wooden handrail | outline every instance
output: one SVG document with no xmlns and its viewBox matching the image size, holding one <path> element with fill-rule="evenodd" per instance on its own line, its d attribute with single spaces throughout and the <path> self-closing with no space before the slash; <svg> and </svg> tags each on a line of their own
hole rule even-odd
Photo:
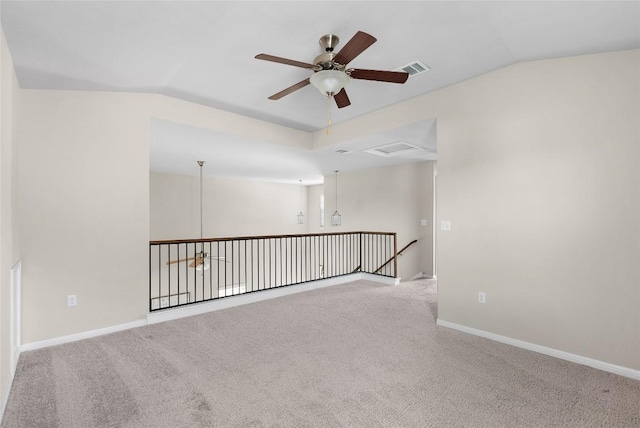
<svg viewBox="0 0 640 428">
<path fill-rule="evenodd" d="M 419 240 L 415 239 L 409 243 L 399 251 L 397 252 L 397 256 L 401 255 L 405 250 L 418 241 Z M 392 256 L 392 257 L 376 270 L 375 273 L 377 273 L 381 270 L 388 264 L 395 259 L 396 259 L 396 256 Z M 397 266 L 396 268 L 396 273 L 397 271 Z"/>
<path fill-rule="evenodd" d="M 395 232 L 383 232 L 361 231 L 351 231 L 349 232 L 319 233 L 305 234 L 274 235 L 256 236 L 233 237 L 213 238 L 191 239 L 169 240 L 159 240 L 149 241 L 149 245 L 179 244 L 190 243 L 215 242 L 245 240 L 271 239 L 280 238 L 293 238 L 308 237 L 331 236 L 343 235 L 364 234 L 384 235 L 391 236 L 395 235 Z"/>
</svg>

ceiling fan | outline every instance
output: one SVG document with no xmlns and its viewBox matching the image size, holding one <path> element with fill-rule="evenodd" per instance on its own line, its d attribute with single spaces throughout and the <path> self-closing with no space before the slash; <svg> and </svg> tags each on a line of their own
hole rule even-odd
<svg viewBox="0 0 640 428">
<path fill-rule="evenodd" d="M 211 255 L 204 251 L 204 242 L 201 242 L 201 250 L 193 256 L 180 259 L 170 260 L 165 263 L 169 265 L 192 260 L 188 267 L 194 268 L 199 271 L 203 271 L 209 269 L 210 265 L 206 260 L 207 259 L 222 261 L 227 263 L 231 262 L 226 261 L 224 257 L 218 257 Z M 202 169 L 205 162 L 203 161 L 197 161 L 200 168 L 200 239 L 203 239 L 203 226 L 202 203 L 202 184 L 203 180 Z"/>
<path fill-rule="evenodd" d="M 166 262 L 166 265 L 169 265 L 186 261 L 193 260 L 189 265 L 189 267 L 194 268 L 198 270 L 205 270 L 209 269 L 209 265 L 206 263 L 205 258 L 213 259 L 221 261 L 225 261 L 225 257 L 221 257 L 209 256 L 207 252 L 200 251 L 193 257 L 189 257 L 180 259 L 170 260 Z"/>
<path fill-rule="evenodd" d="M 338 108 L 348 107 L 351 103 L 344 88 L 353 79 L 358 79 L 405 84 L 409 74 L 405 72 L 347 68 L 348 64 L 370 46 L 378 40 L 376 38 L 362 31 L 358 31 L 337 54 L 333 52 L 339 41 L 338 35 L 330 34 L 323 35 L 319 41 L 324 53 L 317 56 L 312 64 L 288 59 L 266 54 L 260 54 L 255 57 L 257 59 L 285 64 L 311 70 L 313 73 L 310 77 L 287 88 L 269 97 L 272 100 L 277 100 L 289 94 L 310 84 L 314 86 L 323 94 L 334 98 Z"/>
</svg>

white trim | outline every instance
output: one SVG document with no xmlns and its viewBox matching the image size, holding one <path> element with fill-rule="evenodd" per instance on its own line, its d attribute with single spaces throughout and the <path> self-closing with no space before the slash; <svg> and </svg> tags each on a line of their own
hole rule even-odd
<svg viewBox="0 0 640 428">
<path fill-rule="evenodd" d="M 21 281 L 22 277 L 21 266 L 21 261 L 17 261 L 12 267 L 10 273 L 10 378 L 12 379 L 15 373 L 16 368 L 19 355 L 19 348 L 21 344 Z"/>
<path fill-rule="evenodd" d="M 145 319 L 132 322 L 76 334 L 49 339 L 41 341 L 24 344 L 17 347 L 15 351 L 15 358 L 16 368 L 19 357 L 22 352 L 40 349 L 48 347 L 90 338 L 143 326 L 148 325 Z M 9 392 L 11 388 L 15 372 L 15 367 L 12 367 L 9 380 L 9 389 L 3 400 L 0 416 L 0 422 L 1 424 L 9 397 Z"/>
<path fill-rule="evenodd" d="M 1 423 L 5 412 L 15 374 L 20 353 L 21 327 L 20 323 L 21 317 L 21 261 L 17 261 L 12 267 L 10 273 L 9 321 L 10 339 L 10 371 L 8 381 L 8 387 L 6 391 L 1 391 L 0 394 L 4 394 L 1 405 L 0 412 L 0 423 Z"/>
<path fill-rule="evenodd" d="M 251 293 L 228 297 L 218 300 L 173 309 L 165 310 L 150 314 L 144 319 L 113 326 L 25 344 L 18 347 L 16 359 L 23 351 L 29 351 L 81 340 L 157 323 L 232 307 L 311 290 L 319 288 L 351 282 L 362 279 L 389 285 L 397 285 L 401 278 L 392 278 L 364 273 L 355 273 L 347 275 L 284 287 L 261 291 L 260 293 Z"/>
<path fill-rule="evenodd" d="M 568 361 L 587 366 L 633 379 L 640 380 L 640 370 L 633 369 L 578 355 L 531 343 L 473 328 L 439 319 L 435 323 L 440 326 L 445 327 L 510 345 L 532 351 L 558 358 Z"/>
<path fill-rule="evenodd" d="M 411 281 L 419 279 L 436 279 L 436 277 L 432 275 L 427 275 L 421 272 L 418 273 L 409 280 Z"/>
<path fill-rule="evenodd" d="M 387 285 L 399 285 L 402 278 L 396 278 L 378 275 L 362 272 L 358 279 L 381 283 Z"/>
<path fill-rule="evenodd" d="M 363 273 L 355 273 L 333 278 L 318 280 L 306 283 L 266 290 L 256 293 L 250 293 L 227 297 L 219 300 L 156 312 L 147 315 L 146 319 L 134 321 L 127 323 L 85 332 L 25 344 L 18 347 L 18 355 L 25 351 L 29 351 L 100 336 L 147 325 L 204 313 L 274 298 L 286 295 L 294 294 L 319 288 L 351 282 L 362 279 L 389 285 L 398 285 L 401 278 L 393 278 Z"/>
<path fill-rule="evenodd" d="M 29 351 L 48 347 L 77 341 L 100 336 L 121 331 L 144 326 L 147 325 L 146 320 L 138 320 L 132 322 L 80 333 L 45 340 L 41 341 L 28 343 L 20 346 L 19 348 L 19 352 Z"/>
<path fill-rule="evenodd" d="M 400 279 L 386 277 L 364 273 L 356 273 L 332 278 L 313 281 L 306 283 L 264 290 L 257 292 L 228 297 L 222 299 L 181 307 L 151 313 L 147 315 L 147 322 L 149 325 L 229 308 L 271 299 L 287 295 L 295 294 L 320 288 L 351 282 L 362 279 L 374 282 L 382 283 L 388 285 L 397 285 Z"/>
<path fill-rule="evenodd" d="M 313 281 L 301 284 L 267 290 L 257 293 L 252 293 L 228 297 L 215 301 L 162 311 L 156 313 L 148 314 L 146 320 L 138 320 L 127 323 L 85 332 L 25 344 L 16 347 L 15 358 L 16 365 L 21 353 L 24 352 L 77 341 L 148 325 L 205 313 L 283 296 L 335 285 L 361 280 L 365 280 L 390 285 L 396 285 L 400 284 L 400 278 L 394 278 L 360 272 L 333 278 Z M 2 403 L 0 418 L 1 423 L 8 399 L 9 394 L 7 393 Z M 11 384 L 13 380 L 14 367 L 9 380 Z"/>
</svg>

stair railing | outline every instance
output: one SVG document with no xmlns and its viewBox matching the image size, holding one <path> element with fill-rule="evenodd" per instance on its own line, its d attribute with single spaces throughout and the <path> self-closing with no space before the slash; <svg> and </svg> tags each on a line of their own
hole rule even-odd
<svg viewBox="0 0 640 428">
<path fill-rule="evenodd" d="M 405 246 L 393 256 L 390 258 L 382 265 L 377 269 L 376 269 L 374 273 L 378 273 L 393 260 L 395 264 L 394 272 L 395 270 L 397 273 L 397 256 L 401 256 L 404 251 L 408 249 L 411 245 L 415 244 L 415 243 L 419 240 L 415 239 L 409 243 Z"/>
<path fill-rule="evenodd" d="M 397 248 L 395 232 L 360 232 L 236 237 L 180 240 L 151 241 L 149 251 L 149 312 L 212 300 L 220 298 L 347 275 L 357 271 L 388 277 L 397 277 L 397 264 L 386 264 L 376 269 L 382 261 L 395 254 Z"/>
</svg>

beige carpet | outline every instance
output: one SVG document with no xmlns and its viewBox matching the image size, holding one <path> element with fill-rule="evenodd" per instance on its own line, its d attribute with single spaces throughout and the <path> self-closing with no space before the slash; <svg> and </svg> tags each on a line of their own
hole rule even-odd
<svg viewBox="0 0 640 428">
<path fill-rule="evenodd" d="M 640 427 L 640 382 L 436 326 L 435 282 L 422 280 L 391 287 L 362 281 L 308 292 L 22 354 L 2 427 L 79 427 L 266 427 Z"/>
</svg>

